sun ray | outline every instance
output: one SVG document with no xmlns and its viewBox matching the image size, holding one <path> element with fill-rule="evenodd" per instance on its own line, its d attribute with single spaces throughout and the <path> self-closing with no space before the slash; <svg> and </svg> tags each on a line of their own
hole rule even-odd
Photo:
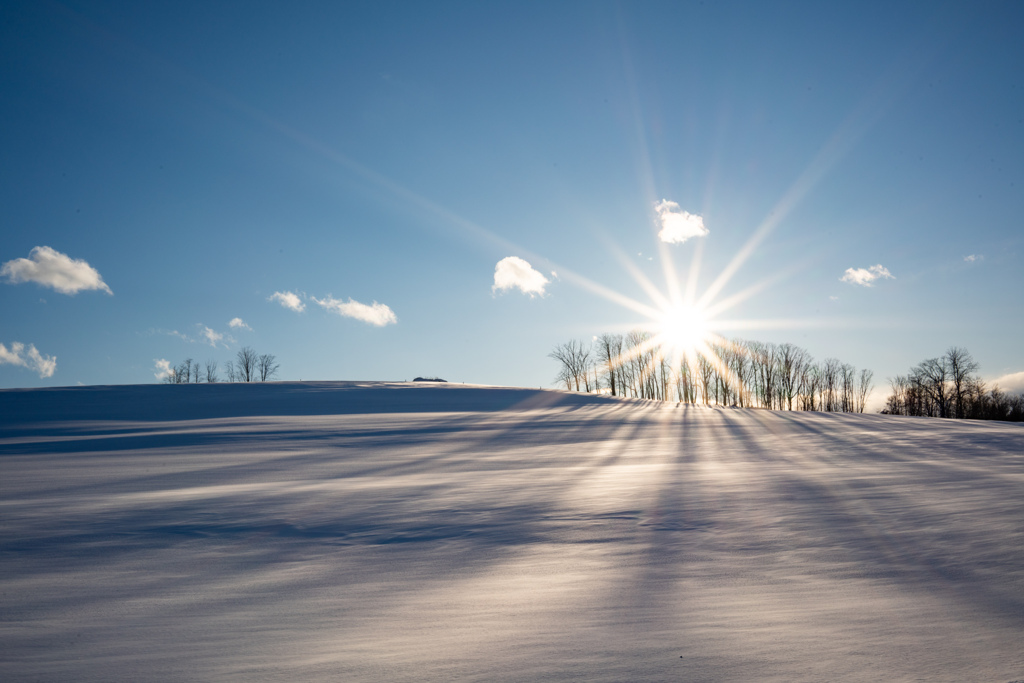
<svg viewBox="0 0 1024 683">
<path fill-rule="evenodd" d="M 670 302 L 665 296 L 657 287 L 636 265 L 625 253 L 622 249 L 609 240 L 607 240 L 606 244 L 609 251 L 619 262 L 651 299 L 658 308 L 663 308 L 668 306 Z"/>
<path fill-rule="evenodd" d="M 704 241 L 698 241 L 695 248 L 691 262 L 691 266 L 688 274 L 684 302 L 688 305 L 694 305 L 698 284 L 699 274 L 701 269 L 704 246 Z"/>
<path fill-rule="evenodd" d="M 705 310 L 708 317 L 712 318 L 730 309 L 767 289 L 771 286 L 788 277 L 791 273 L 786 271 L 779 271 L 739 292 L 708 306 Z"/>
</svg>

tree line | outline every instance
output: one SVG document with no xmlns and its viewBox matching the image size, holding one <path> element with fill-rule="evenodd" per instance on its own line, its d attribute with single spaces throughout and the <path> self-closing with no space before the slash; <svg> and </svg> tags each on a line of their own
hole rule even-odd
<svg viewBox="0 0 1024 683">
<path fill-rule="evenodd" d="M 234 360 L 230 360 L 225 363 L 226 382 L 264 382 L 276 377 L 279 367 L 273 354 L 258 354 L 250 347 L 244 347 L 237 352 Z M 218 363 L 214 360 L 208 360 L 203 364 L 188 358 L 171 368 L 164 378 L 165 383 L 175 384 L 198 383 L 202 382 L 213 383 L 221 381 L 218 371 Z"/>
<path fill-rule="evenodd" d="M 805 349 L 789 343 L 781 344 L 739 340 L 725 340 L 709 345 L 710 354 L 684 353 L 675 363 L 648 331 L 637 330 L 624 334 L 604 334 L 589 343 L 575 339 L 559 345 L 548 355 L 560 363 L 556 381 L 570 391 L 600 392 L 618 396 L 682 402 L 793 410 L 817 410 L 833 412 L 864 412 L 866 399 L 872 388 L 873 372 L 865 369 L 858 372 L 855 367 L 832 357 L 817 363 Z"/>
<path fill-rule="evenodd" d="M 1024 421 L 1024 396 L 1007 394 L 994 385 L 990 390 L 977 374 L 979 366 L 967 350 L 960 347 L 952 347 L 939 357 L 925 360 L 915 366 L 905 375 L 900 375 L 889 380 L 891 392 L 886 402 L 885 413 L 900 415 L 969 419 Z"/>
</svg>

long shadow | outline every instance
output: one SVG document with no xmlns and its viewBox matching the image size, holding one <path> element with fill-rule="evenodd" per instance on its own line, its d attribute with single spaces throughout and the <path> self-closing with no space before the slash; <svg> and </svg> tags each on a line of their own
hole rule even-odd
<svg viewBox="0 0 1024 683">
<path fill-rule="evenodd" d="M 395 518 L 395 490 L 383 501 L 361 492 L 348 492 L 326 522 L 318 521 L 304 527 L 291 520 L 296 512 L 275 513 L 289 497 L 273 496 L 264 501 L 259 495 L 207 497 L 197 504 L 137 503 L 127 509 L 101 511 L 95 515 L 75 514 L 70 520 L 50 519 L 46 530 L 11 529 L 3 535 L 0 552 L 24 555 L 66 553 L 82 558 L 154 547 L 164 547 L 198 539 L 233 542 L 240 538 L 258 537 L 267 542 L 299 538 L 320 544 L 418 542 L 460 539 L 488 545 L 512 545 L 534 542 L 550 532 L 560 516 L 551 499 L 528 495 L 513 503 L 475 508 L 463 514 L 452 508 L 423 513 L 414 503 L 444 493 L 444 487 L 418 486 L 413 498 L 398 497 L 398 511 L 405 510 L 407 518 Z M 152 449 L 144 457 L 163 456 L 162 448 L 204 447 L 232 447 L 227 455 L 232 458 L 255 442 L 279 440 L 299 452 L 259 460 L 255 470 L 252 460 L 142 477 L 83 483 L 73 487 L 56 487 L 44 492 L 73 498 L 76 493 L 88 493 L 174 490 L 177 486 L 209 488 L 279 471 L 291 473 L 301 482 L 308 467 L 319 466 L 338 457 L 329 451 L 353 449 L 353 456 L 373 461 L 375 454 L 398 453 L 425 443 L 442 447 L 425 456 L 352 468 L 341 462 L 338 477 L 389 476 L 432 470 L 451 464 L 451 451 L 443 447 L 447 436 L 458 437 L 459 450 L 488 454 L 497 448 L 534 443 L 576 445 L 592 438 L 583 433 L 566 433 L 567 420 L 528 420 L 513 438 L 496 440 L 489 425 L 472 425 L 482 416 L 461 416 L 431 430 L 425 439 L 423 429 L 359 429 L 355 440 L 341 427 L 326 435 L 278 429 L 252 435 L 239 443 L 237 434 L 207 433 L 151 436 L 134 439 L 136 449 Z M 322 442 L 329 453 L 306 453 L 304 441 Z M 319 512 L 331 504 L 322 499 L 311 503 Z M 75 448 L 52 454 L 58 459 Z M 558 482 L 563 489 L 573 482 L 564 479 Z"/>
<path fill-rule="evenodd" d="M 1024 627 L 1024 597 L 1011 578 L 1005 587 L 992 581 L 991 569 L 999 565 L 1012 570 L 1024 563 L 1024 553 L 1018 548 L 1009 551 L 1009 556 L 973 557 L 965 562 L 963 551 L 952 558 L 943 551 L 965 547 L 982 530 L 955 528 L 956 518 L 930 519 L 920 513 L 923 502 L 914 498 L 915 492 L 925 497 L 937 495 L 931 490 L 936 484 L 950 483 L 949 479 L 901 483 L 897 490 L 890 484 L 867 481 L 854 488 L 841 469 L 830 467 L 823 473 L 820 464 L 790 456 L 785 448 L 771 449 L 781 461 L 791 463 L 795 467 L 777 468 L 764 480 L 772 486 L 775 499 L 790 509 L 809 548 L 823 550 L 839 548 L 851 559 L 845 567 L 850 576 L 887 579 L 907 588 L 935 593 L 937 589 L 986 612 Z M 738 420 L 734 434 L 750 449 L 764 449 L 747 425 Z M 1022 485 L 1007 485 L 1002 486 L 1013 500 L 1022 501 Z M 939 531 L 914 528 L 914 523 L 938 527 Z M 1024 502 L 1017 502 L 1018 519 L 1024 518 Z M 857 449 L 847 460 L 858 458 L 865 449 Z M 989 486 L 985 486 L 990 495 L 1003 499 Z M 997 520 L 991 518 L 992 529 L 1002 528 Z M 926 534 L 933 536 L 938 543 L 928 543 Z M 761 416 L 765 422 L 780 416 Z M 892 457 L 889 462 L 902 462 L 899 458 Z"/>
<path fill-rule="evenodd" d="M 174 450 L 211 451 L 209 459 L 201 469 L 205 481 L 215 482 L 252 469 L 252 461 L 238 462 L 234 454 L 251 450 L 261 455 L 273 452 L 279 442 L 288 450 L 282 455 L 260 458 L 260 471 L 291 470 L 308 463 L 337 459 L 339 452 L 348 452 L 342 464 L 344 477 L 409 474 L 436 466 L 440 460 L 462 453 L 485 453 L 510 445 L 569 445 L 593 439 L 589 426 L 599 421 L 584 419 L 584 426 L 574 430 L 566 427 L 580 424 L 580 420 L 557 410 L 552 413 L 541 413 L 537 419 L 510 421 L 512 431 L 490 421 L 486 413 L 456 414 L 446 419 L 412 415 L 397 428 L 339 424 L 329 428 L 299 423 L 290 429 L 286 420 L 253 424 L 202 422 L 203 427 L 197 431 L 187 422 L 160 429 L 157 433 L 132 435 L 121 432 L 121 436 L 77 439 L 47 440 L 44 435 L 29 443 L 0 444 L 0 453 L 11 455 L 48 455 L 58 459 L 66 454 L 126 453 L 132 459 L 174 457 Z M 161 489 L 170 488 L 195 476 L 196 469 L 117 479 L 108 484 L 118 490 L 133 488 Z M 396 449 L 437 445 L 455 436 L 453 447 L 418 457 L 408 457 L 397 461 L 375 457 Z M 81 490 L 93 490 L 96 484 L 85 482 L 61 488 L 61 493 L 66 495 Z M 466 439 L 475 433 L 486 437 L 485 441 Z M 601 419 L 606 426 L 615 423 Z M 222 458 L 232 462 L 218 464 Z"/>
</svg>

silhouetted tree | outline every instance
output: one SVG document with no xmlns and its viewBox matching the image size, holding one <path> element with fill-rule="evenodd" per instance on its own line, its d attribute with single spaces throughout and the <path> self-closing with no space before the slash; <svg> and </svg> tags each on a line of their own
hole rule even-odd
<svg viewBox="0 0 1024 683">
<path fill-rule="evenodd" d="M 239 350 L 236 354 L 236 371 L 240 382 L 251 382 L 257 380 L 258 364 L 258 356 L 252 348 L 247 346 Z"/>
<path fill-rule="evenodd" d="M 951 347 L 946 352 L 945 359 L 952 384 L 953 416 L 957 418 L 965 418 L 965 398 L 967 394 L 971 377 L 978 369 L 978 365 L 966 349 L 959 347 Z"/>
<path fill-rule="evenodd" d="M 279 365 L 275 363 L 276 356 L 269 354 L 263 354 L 258 357 L 257 362 L 257 368 L 259 381 L 265 382 L 272 378 L 278 371 Z"/>
<path fill-rule="evenodd" d="M 885 412 L 898 415 L 1018 421 L 1024 420 L 1024 395 L 1008 395 L 997 386 L 987 390 L 984 382 L 974 374 L 979 366 L 965 349 L 952 346 L 942 357 L 926 360 L 916 366 L 905 376 L 900 375 L 889 380 L 891 392 L 886 401 Z"/>
</svg>

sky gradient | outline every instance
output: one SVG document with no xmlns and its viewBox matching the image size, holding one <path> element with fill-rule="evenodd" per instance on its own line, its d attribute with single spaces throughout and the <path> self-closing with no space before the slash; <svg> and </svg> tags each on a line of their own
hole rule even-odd
<svg viewBox="0 0 1024 683">
<path fill-rule="evenodd" d="M 834 8 L 812 3 L 303 3 L 300 7 L 255 3 L 7 2 L 0 9 L 0 265 L 0 387 L 156 382 L 163 362 L 230 360 L 242 345 L 277 355 L 281 379 L 401 380 L 429 374 L 460 382 L 552 387 L 558 365 L 546 356 L 558 342 L 629 329 L 648 320 L 630 303 L 656 304 L 643 279 L 665 294 L 675 280 L 719 301 L 743 294 L 716 322 L 724 336 L 800 344 L 819 360 L 832 356 L 874 372 L 881 394 L 887 378 L 956 344 L 972 351 L 985 378 L 1024 390 L 1024 262 L 1024 47 L 1021 3 L 866 3 Z"/>
</svg>

